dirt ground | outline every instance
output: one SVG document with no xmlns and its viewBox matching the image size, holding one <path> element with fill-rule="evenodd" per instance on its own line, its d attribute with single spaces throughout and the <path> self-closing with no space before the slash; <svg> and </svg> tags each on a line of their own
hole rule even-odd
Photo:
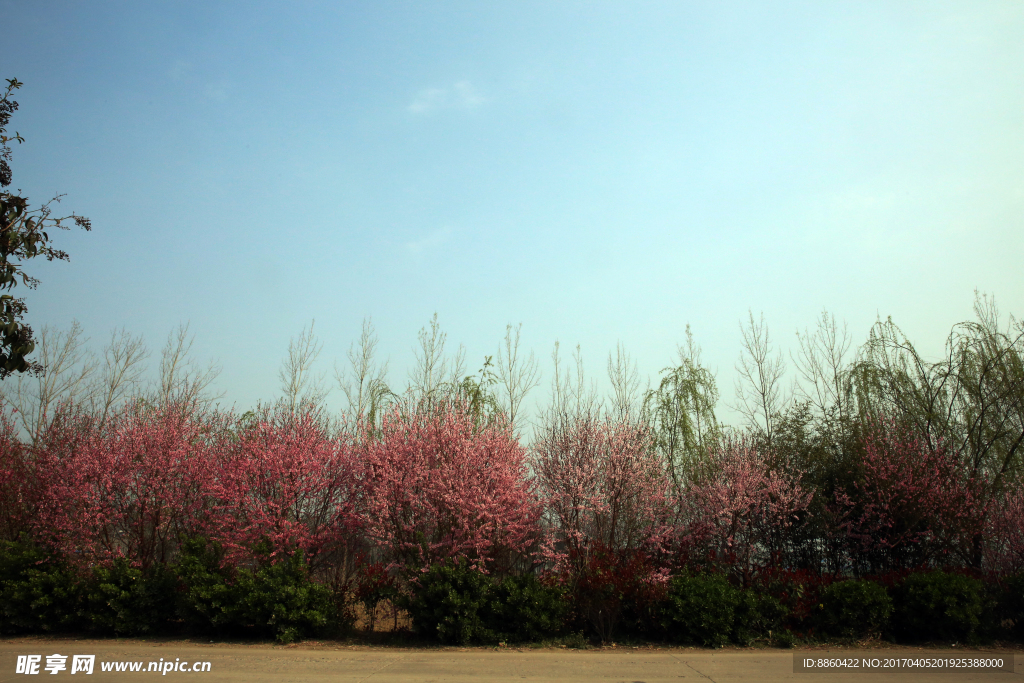
<svg viewBox="0 0 1024 683">
<path fill-rule="evenodd" d="M 810 650 L 738 649 L 709 650 L 689 648 L 607 647 L 588 650 L 511 648 L 417 648 L 375 647 L 334 642 L 309 642 L 293 645 L 211 643 L 194 640 L 106 640 L 25 637 L 0 640 L 0 681 L 22 681 L 26 676 L 17 672 L 18 656 L 40 655 L 38 675 L 83 676 L 84 672 L 71 673 L 73 655 L 95 655 L 94 671 L 86 681 L 151 681 L 158 676 L 190 680 L 243 682 L 328 681 L 343 683 L 481 682 L 490 683 L 498 681 L 648 683 L 686 680 L 719 683 L 730 681 L 849 681 L 896 682 L 1024 680 L 1024 651 L 986 649 L 974 650 L 1016 661 L 1013 673 L 950 673 L 886 672 L 810 673 L 794 672 L 794 652 L 797 657 L 827 658 L 869 655 L 873 658 L 963 656 L 965 651 L 890 647 L 853 650 L 833 647 Z M 209 672 L 145 671 L 151 661 L 160 669 L 164 662 L 210 662 Z M 141 672 L 102 671 L 102 664 L 116 662 L 141 662 Z M 66 656 L 66 669 L 53 674 L 46 670 L 48 654 Z"/>
</svg>

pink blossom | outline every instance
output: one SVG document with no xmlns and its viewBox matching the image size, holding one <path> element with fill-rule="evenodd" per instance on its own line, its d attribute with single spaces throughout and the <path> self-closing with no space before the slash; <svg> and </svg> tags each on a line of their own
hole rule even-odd
<svg viewBox="0 0 1024 683">
<path fill-rule="evenodd" d="M 364 469 L 363 492 L 364 498 L 363 519 L 366 533 L 387 555 L 395 568 L 414 570 L 445 559 L 463 557 L 479 563 L 484 570 L 511 563 L 515 555 L 527 551 L 537 540 L 540 509 L 526 466 L 525 453 L 506 424 L 496 423 L 477 427 L 464 405 L 452 403 L 425 414 L 403 414 L 396 409 L 384 416 L 376 432 L 364 425 L 358 452 Z"/>
<path fill-rule="evenodd" d="M 650 434 L 643 427 L 607 419 L 579 418 L 549 428 L 534 447 L 533 461 L 548 513 L 550 534 L 543 553 L 558 572 L 569 571 L 578 574 L 586 569 L 594 552 L 609 552 L 624 556 L 639 552 L 651 555 L 665 554 L 671 532 L 671 508 L 668 495 L 669 483 L 664 469 L 655 452 Z"/>
<path fill-rule="evenodd" d="M 206 535 L 221 542 L 231 557 L 240 560 L 260 541 L 269 541 L 274 553 L 301 549 L 315 568 L 323 551 L 345 544 L 358 527 L 356 504 L 359 467 L 350 443 L 343 438 L 331 439 L 312 415 L 304 414 L 289 420 L 272 421 L 268 415 L 242 430 L 237 439 L 220 439 L 204 489 L 212 509 L 203 526 Z"/>
<path fill-rule="evenodd" d="M 1014 574 L 1024 571 L 1024 492 L 1018 488 L 1005 492 L 998 502 L 988 520 L 987 545 L 989 567 L 1002 574 Z"/>
<path fill-rule="evenodd" d="M 64 552 L 72 561 L 89 562 L 125 557 L 141 566 L 170 560 L 180 535 L 197 532 L 207 511 L 205 491 L 209 473 L 207 465 L 211 431 L 217 431 L 217 420 L 194 420 L 174 410 L 160 411 L 137 402 L 126 409 L 101 430 L 94 421 L 64 410 L 50 425 L 34 452 L 36 501 L 33 529 L 36 536 Z"/>
<path fill-rule="evenodd" d="M 897 565 L 907 562 L 922 563 L 940 560 L 944 553 L 959 552 L 965 559 L 970 553 L 974 537 L 979 534 L 989 509 L 979 496 L 985 482 L 968 477 L 953 453 L 941 445 L 931 449 L 920 439 L 894 423 L 880 420 L 868 425 L 864 438 L 864 453 L 851 491 L 836 493 L 835 506 L 841 519 L 840 527 L 860 552 L 872 554 L 881 561 Z"/>
<path fill-rule="evenodd" d="M 801 488 L 799 472 L 791 474 L 773 471 L 765 457 L 754 447 L 742 441 L 733 441 L 710 453 L 710 474 L 689 484 L 684 490 L 681 503 L 686 528 L 682 531 L 684 544 L 697 551 L 702 550 L 719 562 L 729 566 L 747 580 L 755 569 L 765 566 L 772 560 L 772 550 L 777 548 L 777 535 L 792 525 L 799 513 L 806 510 L 814 494 Z"/>
</svg>

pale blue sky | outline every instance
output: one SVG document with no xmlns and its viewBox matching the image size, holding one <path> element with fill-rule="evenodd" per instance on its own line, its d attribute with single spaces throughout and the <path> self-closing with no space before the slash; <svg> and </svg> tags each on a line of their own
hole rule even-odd
<svg viewBox="0 0 1024 683">
<path fill-rule="evenodd" d="M 602 375 L 608 352 L 621 340 L 651 378 L 672 361 L 688 321 L 729 400 L 746 310 L 763 311 L 779 348 L 787 350 L 824 307 L 847 321 L 858 344 L 876 317 L 891 315 L 922 348 L 937 353 L 952 324 L 970 317 L 974 288 L 993 294 L 1004 311 L 1022 314 L 1024 221 L 1024 3 L 1014 2 L 488 3 L 1 2 L 0 77 L 24 81 L 11 127 L 27 139 L 13 150 L 14 185 L 36 201 L 65 192 L 64 207 L 92 218 L 94 231 L 57 234 L 72 262 L 30 264 L 43 284 L 27 296 L 31 324 L 66 326 L 77 317 L 98 347 L 115 326 L 143 334 L 155 355 L 173 326 L 190 319 L 199 359 L 215 358 L 224 369 L 216 386 L 242 408 L 279 394 L 277 372 L 289 342 L 313 317 L 324 346 L 321 367 L 342 359 L 366 315 L 373 317 L 396 384 L 404 380 L 418 331 L 436 311 L 452 346 L 465 343 L 471 371 L 496 349 L 507 322 L 523 322 L 524 343 L 541 358 L 546 392 L 552 343 L 580 344 L 592 375 Z"/>
</svg>

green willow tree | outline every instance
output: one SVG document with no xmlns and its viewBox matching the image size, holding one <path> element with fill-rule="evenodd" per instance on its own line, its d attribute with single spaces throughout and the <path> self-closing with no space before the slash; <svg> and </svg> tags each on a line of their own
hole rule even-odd
<svg viewBox="0 0 1024 683">
<path fill-rule="evenodd" d="M 862 416 L 891 415 L 912 430 L 931 449 L 948 448 L 958 460 L 964 477 L 984 483 L 982 506 L 1010 487 L 1019 485 L 1024 471 L 1024 322 L 1011 316 L 1007 327 L 1001 330 L 998 311 L 992 299 L 978 294 L 974 306 L 977 320 L 957 324 L 947 339 L 944 357 L 935 363 L 925 360 L 891 320 L 877 322 L 852 373 L 859 411 Z M 983 545 L 980 531 L 964 551 L 969 565 L 981 566 Z"/>
<path fill-rule="evenodd" d="M 71 221 L 88 231 L 92 228 L 89 219 L 73 214 L 62 217 L 54 217 L 52 205 L 60 201 L 60 195 L 34 209 L 29 208 L 28 198 L 3 189 L 0 193 L 0 290 L 11 291 L 20 281 L 23 286 L 35 288 L 39 281 L 22 271 L 23 261 L 41 256 L 49 260 L 69 260 L 67 253 L 51 247 L 47 230 L 54 228 L 70 229 L 65 223 Z M 44 369 L 41 364 L 27 360 L 35 347 L 31 326 L 21 322 L 27 310 L 25 300 L 7 293 L 0 295 L 0 380 L 18 372 L 42 373 Z M 24 142 L 18 132 L 9 137 L 5 131 L 12 115 L 19 105 L 10 95 L 23 84 L 16 79 L 7 79 L 7 87 L 0 99 L 0 187 L 9 187 L 12 180 L 10 142 Z"/>
<path fill-rule="evenodd" d="M 682 490 L 688 480 L 701 475 L 706 467 L 709 451 L 719 444 L 722 438 L 722 425 L 716 420 L 715 411 L 719 396 L 714 374 L 702 365 L 700 348 L 694 341 L 688 324 L 686 330 L 686 344 L 678 348 L 679 366 L 662 369 L 662 378 L 658 388 L 647 392 L 643 406 L 644 421 L 652 427 L 655 435 L 655 445 L 664 459 L 677 492 Z"/>
</svg>

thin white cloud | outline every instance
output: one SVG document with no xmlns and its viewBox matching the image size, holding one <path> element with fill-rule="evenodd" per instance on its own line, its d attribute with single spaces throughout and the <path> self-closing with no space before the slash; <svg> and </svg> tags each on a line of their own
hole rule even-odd
<svg viewBox="0 0 1024 683">
<path fill-rule="evenodd" d="M 454 94 L 455 106 L 459 108 L 474 108 L 481 105 L 486 102 L 486 98 L 475 91 L 469 81 L 459 81 L 453 85 L 452 89 Z"/>
<path fill-rule="evenodd" d="M 485 103 L 488 99 L 477 92 L 469 81 L 463 80 L 455 83 L 451 86 L 446 88 L 430 88 L 421 90 L 413 101 L 407 108 L 410 113 L 417 114 L 429 114 L 440 110 L 455 109 L 467 110 L 476 108 Z"/>
<path fill-rule="evenodd" d="M 450 227 L 445 226 L 420 239 L 406 243 L 405 246 L 407 250 L 414 254 L 420 254 L 426 251 L 434 248 L 442 244 L 448 240 L 452 232 Z"/>
</svg>

